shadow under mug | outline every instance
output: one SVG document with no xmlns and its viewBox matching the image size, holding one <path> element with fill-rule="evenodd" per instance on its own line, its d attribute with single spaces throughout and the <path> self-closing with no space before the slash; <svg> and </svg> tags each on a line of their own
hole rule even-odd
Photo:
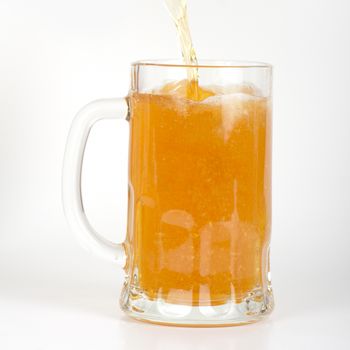
<svg viewBox="0 0 350 350">
<path fill-rule="evenodd" d="M 63 203 L 66 216 L 72 230 L 85 248 L 122 266 L 125 271 L 125 282 L 120 301 L 122 309 L 129 315 L 137 319 L 156 323 L 190 326 L 213 326 L 243 324 L 257 321 L 272 311 L 273 303 L 269 266 L 269 252 L 271 221 L 271 91 L 272 67 L 268 64 L 252 62 L 204 61 L 193 67 L 170 61 L 138 61 L 131 66 L 131 88 L 127 98 L 97 100 L 84 107 L 74 119 L 67 141 L 63 170 Z M 90 129 L 99 119 L 126 119 L 130 126 L 128 200 L 128 220 L 126 240 L 120 244 L 112 243 L 96 232 L 90 224 L 84 212 L 81 193 L 81 170 L 85 147 Z M 196 69 L 200 83 L 187 80 L 188 69 Z"/>
</svg>

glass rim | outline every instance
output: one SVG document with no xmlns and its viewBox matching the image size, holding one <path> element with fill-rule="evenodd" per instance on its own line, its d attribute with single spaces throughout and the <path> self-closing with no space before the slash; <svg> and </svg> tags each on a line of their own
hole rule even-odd
<svg viewBox="0 0 350 350">
<path fill-rule="evenodd" d="M 248 68 L 259 68 L 272 69 L 272 65 L 268 63 L 256 61 L 234 60 L 222 60 L 208 59 L 198 60 L 198 64 L 187 64 L 182 61 L 178 59 L 146 59 L 144 60 L 138 60 L 131 63 L 131 67 L 140 66 L 152 66 L 174 68 L 178 67 L 181 68 L 232 68 L 230 69 L 237 68 L 241 69 Z"/>
</svg>

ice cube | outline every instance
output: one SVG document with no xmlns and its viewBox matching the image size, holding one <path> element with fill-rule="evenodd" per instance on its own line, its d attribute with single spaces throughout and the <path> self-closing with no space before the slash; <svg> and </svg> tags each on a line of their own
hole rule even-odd
<svg viewBox="0 0 350 350">
<path fill-rule="evenodd" d="M 243 118 L 248 118 L 253 112 L 255 107 L 254 106 L 257 101 L 261 100 L 261 98 L 245 93 L 239 92 L 234 93 L 219 95 L 212 96 L 208 98 L 203 102 L 209 106 L 214 105 L 219 106 L 222 119 L 221 129 L 223 134 L 224 140 L 226 141 L 228 140 L 237 121 Z"/>
</svg>

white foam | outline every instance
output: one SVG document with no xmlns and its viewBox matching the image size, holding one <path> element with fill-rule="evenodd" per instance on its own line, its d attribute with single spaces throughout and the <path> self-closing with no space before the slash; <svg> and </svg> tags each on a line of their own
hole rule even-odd
<svg viewBox="0 0 350 350">
<path fill-rule="evenodd" d="M 236 93 L 225 94 L 221 95 L 217 95 L 211 96 L 205 99 L 206 100 L 198 101 L 200 102 L 208 104 L 221 105 L 235 105 L 240 104 L 240 102 L 256 101 L 262 98 L 258 97 L 252 95 L 240 92 L 236 92 Z"/>
<path fill-rule="evenodd" d="M 212 85 L 205 87 L 207 88 L 215 93 L 215 94 L 220 95 L 228 95 L 238 93 L 242 93 L 247 94 L 252 96 L 261 97 L 263 96 L 260 90 L 253 84 L 245 82 L 244 82 L 240 84 L 220 85 Z"/>
</svg>

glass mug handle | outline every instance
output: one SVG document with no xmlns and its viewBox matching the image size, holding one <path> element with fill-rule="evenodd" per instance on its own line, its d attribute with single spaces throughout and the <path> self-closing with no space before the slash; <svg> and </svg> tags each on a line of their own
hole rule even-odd
<svg viewBox="0 0 350 350">
<path fill-rule="evenodd" d="M 115 98 L 111 99 L 103 99 L 94 101 L 88 104 L 79 111 L 72 124 L 69 133 L 66 145 L 63 165 L 62 184 L 62 198 L 64 211 L 68 222 L 71 229 L 75 234 L 81 245 L 89 251 L 105 259 L 115 262 L 121 266 L 125 265 L 126 256 L 124 248 L 122 243 L 119 244 L 109 241 L 94 230 L 85 214 L 82 200 L 81 187 L 81 175 L 82 165 L 86 143 L 92 126 L 98 121 L 102 119 L 127 119 L 128 115 L 128 106 L 126 98 Z"/>
</svg>

